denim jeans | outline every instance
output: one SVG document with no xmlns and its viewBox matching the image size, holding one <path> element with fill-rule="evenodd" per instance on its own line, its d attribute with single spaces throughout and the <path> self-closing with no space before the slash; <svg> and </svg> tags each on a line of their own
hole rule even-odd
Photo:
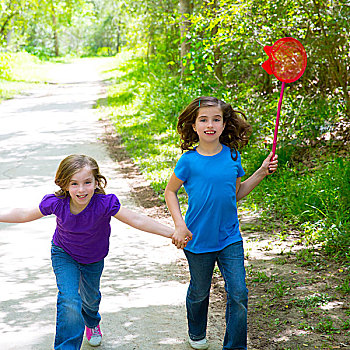
<svg viewBox="0 0 350 350">
<path fill-rule="evenodd" d="M 206 337 L 207 320 L 210 290 L 213 271 L 216 261 L 224 279 L 227 296 L 226 313 L 226 331 L 223 344 L 223 350 L 243 349 L 247 349 L 247 316 L 248 290 L 246 287 L 245 279 L 244 256 L 243 243 L 241 241 L 230 245 L 220 251 L 207 253 L 197 254 L 192 253 L 185 250 L 185 254 L 189 264 L 190 275 L 191 277 L 186 299 L 187 316 L 188 320 L 189 335 L 192 340 L 200 340 Z"/>
<path fill-rule="evenodd" d="M 104 260 L 90 264 L 81 264 L 76 261 L 61 248 L 52 243 L 51 252 L 51 257 L 53 269 L 56 276 L 56 280 L 58 289 L 57 304 L 56 333 L 54 347 L 55 350 L 79 350 L 83 340 L 85 325 L 91 329 L 99 324 L 101 317 L 98 311 L 101 298 L 100 287 L 100 280 L 104 266 Z"/>
</svg>

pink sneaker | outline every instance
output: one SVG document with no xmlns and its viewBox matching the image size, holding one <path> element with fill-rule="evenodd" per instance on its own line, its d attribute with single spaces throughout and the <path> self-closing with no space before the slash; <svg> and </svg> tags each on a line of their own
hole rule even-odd
<svg viewBox="0 0 350 350">
<path fill-rule="evenodd" d="M 86 337 L 88 342 L 91 346 L 95 347 L 100 345 L 102 340 L 102 335 L 99 324 L 97 327 L 91 328 L 86 327 Z"/>
</svg>

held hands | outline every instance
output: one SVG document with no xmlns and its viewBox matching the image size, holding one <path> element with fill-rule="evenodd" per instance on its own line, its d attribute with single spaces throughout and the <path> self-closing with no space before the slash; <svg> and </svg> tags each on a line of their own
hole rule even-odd
<svg viewBox="0 0 350 350">
<path fill-rule="evenodd" d="M 270 175 L 274 173 L 277 169 L 278 165 L 278 155 L 275 154 L 274 157 L 272 152 L 271 151 L 267 158 L 263 161 L 261 168 L 265 173 L 266 175 Z"/>
<path fill-rule="evenodd" d="M 192 240 L 192 234 L 185 225 L 184 226 L 178 227 L 175 228 L 175 231 L 172 236 L 172 242 L 178 249 L 182 249 L 185 248 L 188 242 L 188 241 Z"/>
</svg>

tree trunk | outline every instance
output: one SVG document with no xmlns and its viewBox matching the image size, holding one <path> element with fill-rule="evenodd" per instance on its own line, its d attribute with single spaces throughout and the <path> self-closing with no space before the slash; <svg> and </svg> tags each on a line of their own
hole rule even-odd
<svg viewBox="0 0 350 350">
<path fill-rule="evenodd" d="M 55 55 L 57 58 L 59 55 L 59 44 L 58 35 L 57 24 L 57 20 L 56 18 L 54 4 L 52 0 L 51 2 L 51 10 L 52 24 L 54 36 Z"/>
<path fill-rule="evenodd" d="M 221 51 L 220 47 L 218 43 L 215 44 L 214 53 L 214 72 L 215 76 L 220 83 L 223 84 L 224 76 L 223 78 L 223 73 L 221 55 Z M 211 35 L 214 38 L 217 33 L 219 28 L 217 24 L 216 24 L 212 30 Z M 217 4 L 217 0 L 212 1 L 212 8 L 214 13 L 216 12 Z"/>
<path fill-rule="evenodd" d="M 120 21 L 118 21 L 118 23 L 117 28 L 118 28 L 117 32 L 117 36 L 116 51 L 118 53 L 120 52 L 121 42 L 120 43 L 121 37 L 120 39 L 121 35 L 120 34 L 121 30 Z"/>
<path fill-rule="evenodd" d="M 13 12 L 8 16 L 0 28 L 0 36 L 6 38 L 6 31 L 10 21 L 12 21 L 14 17 L 19 13 L 17 12 Z M 8 30 L 9 32 L 12 28 Z"/>
<path fill-rule="evenodd" d="M 191 12 L 190 0 L 179 0 L 180 9 L 181 17 L 180 25 L 181 39 L 181 55 L 180 59 L 181 65 L 181 76 L 182 78 L 185 72 L 185 66 L 183 63 L 183 61 L 187 55 L 190 49 L 190 45 L 187 38 L 187 34 L 189 33 L 190 26 L 190 22 L 189 17 L 192 11 Z"/>
</svg>

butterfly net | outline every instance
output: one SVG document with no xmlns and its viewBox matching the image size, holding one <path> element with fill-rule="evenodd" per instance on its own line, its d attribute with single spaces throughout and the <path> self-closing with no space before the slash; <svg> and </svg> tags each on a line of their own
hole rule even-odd
<svg viewBox="0 0 350 350">
<path fill-rule="evenodd" d="M 306 67 L 307 61 L 306 52 L 303 46 L 300 42 L 293 38 L 284 38 L 277 41 L 273 46 L 271 50 L 271 69 L 276 78 L 283 82 L 288 83 L 294 82 L 300 78 L 304 72 Z"/>
</svg>

